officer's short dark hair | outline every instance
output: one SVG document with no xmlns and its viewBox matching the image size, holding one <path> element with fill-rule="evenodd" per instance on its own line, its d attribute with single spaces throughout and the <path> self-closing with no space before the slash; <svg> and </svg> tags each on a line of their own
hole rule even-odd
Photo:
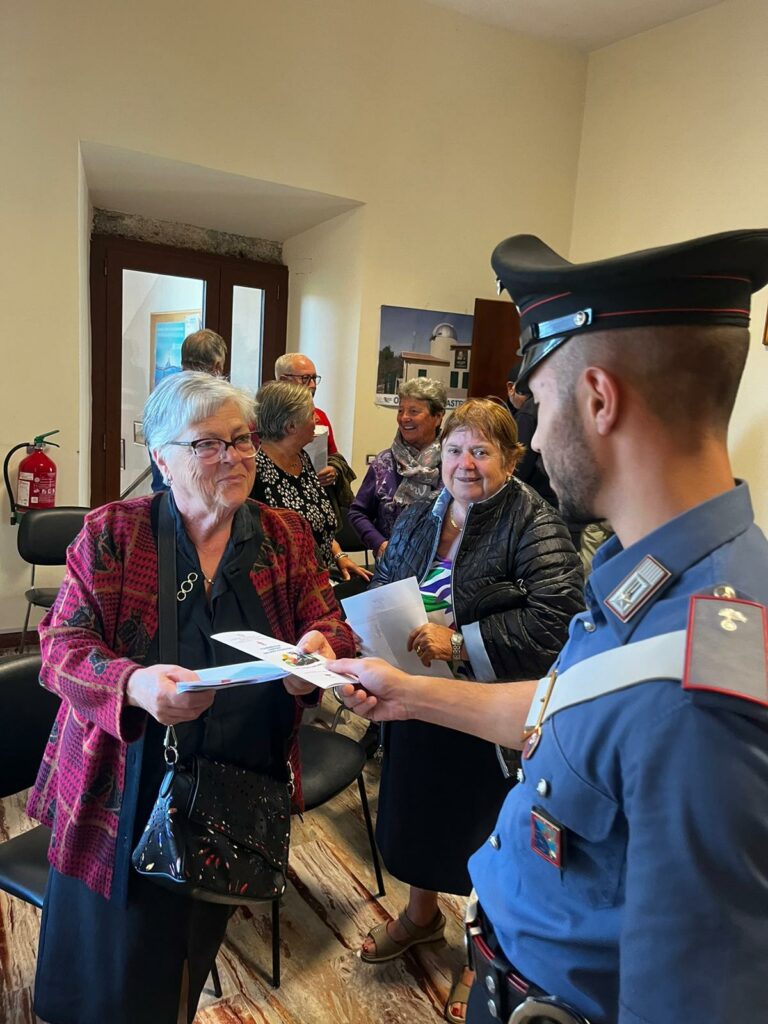
<svg viewBox="0 0 768 1024">
<path fill-rule="evenodd" d="M 202 329 L 187 336 L 184 340 L 181 350 L 181 359 L 182 369 L 206 372 L 223 371 L 227 353 L 227 346 L 225 340 L 217 333 L 209 329 Z"/>
<path fill-rule="evenodd" d="M 651 412 L 666 425 L 674 428 L 682 437 L 692 433 L 699 437 L 703 428 L 720 435 L 726 433 L 747 357 L 750 336 L 747 328 L 731 326 L 666 325 L 657 327 L 642 327 L 600 332 L 580 338 L 578 344 L 566 344 L 552 357 L 557 359 L 557 380 L 561 395 L 572 395 L 576 378 L 587 366 L 598 365 L 627 381 L 642 394 Z"/>
</svg>

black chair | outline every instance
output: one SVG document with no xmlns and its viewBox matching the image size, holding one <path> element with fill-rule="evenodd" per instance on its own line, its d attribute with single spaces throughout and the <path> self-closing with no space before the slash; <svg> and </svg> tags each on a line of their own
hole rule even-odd
<svg viewBox="0 0 768 1024">
<path fill-rule="evenodd" d="M 32 606 L 48 609 L 52 606 L 58 593 L 58 588 L 41 588 L 35 586 L 36 567 L 40 565 L 53 566 L 66 564 L 66 549 L 82 528 L 84 518 L 89 508 L 64 506 L 50 509 L 30 510 L 21 517 L 17 541 L 20 557 L 32 565 L 31 587 L 25 593 L 27 608 L 18 652 L 23 654 Z"/>
<path fill-rule="evenodd" d="M 380 897 L 386 894 L 384 885 L 363 776 L 363 770 L 367 760 L 365 751 L 359 743 L 347 736 L 310 725 L 303 725 L 299 731 L 299 743 L 301 758 L 301 773 L 305 810 L 309 812 L 325 803 L 356 781 L 358 787 L 378 890 L 375 896 Z"/>
<path fill-rule="evenodd" d="M 354 526 L 349 522 L 348 508 L 342 506 L 340 510 L 341 521 L 341 525 L 336 534 L 336 539 L 340 545 L 342 550 L 350 554 L 355 553 L 364 552 L 364 557 L 365 567 L 370 570 L 369 550 L 365 545 Z"/>
<path fill-rule="evenodd" d="M 22 791 L 33 785 L 59 704 L 58 698 L 42 688 L 38 682 L 41 660 L 36 654 L 0 660 L 0 799 Z M 48 873 L 47 852 L 51 833 L 47 827 L 39 825 L 0 844 L 0 889 L 38 908 L 42 908 Z"/>
<path fill-rule="evenodd" d="M 0 661 L 0 800 L 33 786 L 60 700 L 39 685 L 40 655 L 23 655 Z M 51 833 L 49 827 L 38 825 L 0 844 L 0 889 L 42 910 L 49 872 L 47 854 Z M 222 992 L 215 964 L 211 973 L 215 995 L 220 998 Z"/>
</svg>

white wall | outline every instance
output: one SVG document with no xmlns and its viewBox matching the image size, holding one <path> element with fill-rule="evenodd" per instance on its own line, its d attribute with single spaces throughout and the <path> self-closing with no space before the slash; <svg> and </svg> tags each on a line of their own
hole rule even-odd
<svg viewBox="0 0 768 1024">
<path fill-rule="evenodd" d="M 764 127 L 768 119 L 768 63 L 765 58 L 765 42 L 768 37 L 768 5 L 762 0 L 730 0 L 702 12 L 591 54 L 578 176 L 571 259 L 593 259 L 734 228 L 768 226 L 768 137 Z M 730 443 L 736 473 L 749 479 L 758 522 L 768 528 L 768 405 L 768 351 L 761 344 L 768 292 L 766 288 L 753 302 L 751 351 L 732 423 Z"/>
<path fill-rule="evenodd" d="M 360 324 L 365 208 L 360 207 L 290 239 L 283 246 L 283 258 L 289 270 L 288 351 L 303 351 L 314 362 L 322 380 L 316 392 L 316 403 L 330 418 L 338 448 L 350 460 L 353 454 L 353 423 L 360 337 Z M 269 368 L 265 367 L 264 379 L 270 379 Z"/>
<path fill-rule="evenodd" d="M 59 502 L 76 503 L 87 491 L 81 450 L 87 449 L 87 410 L 90 403 L 82 346 L 88 335 L 83 230 L 87 198 L 83 190 L 78 143 L 88 140 L 365 202 L 358 256 L 351 269 L 356 295 L 331 267 L 329 288 L 346 307 L 339 330 L 344 346 L 322 386 L 321 404 L 331 405 L 335 430 L 359 467 L 361 454 L 389 444 L 394 426 L 391 412 L 373 408 L 379 309 L 382 303 L 471 311 L 474 296 L 493 294 L 488 255 L 499 238 L 516 231 L 537 230 L 562 247 L 569 241 L 586 69 L 584 55 L 482 25 L 417 0 L 230 0 L 223 6 L 200 1 L 134 0 L 130 5 L 81 0 L 75 7 L 50 0 L 7 0 L 0 37 L 0 136 L 3 141 L 0 271 L 8 346 L 20 355 L 1 382 L 0 450 L 45 429 L 61 428 Z M 18 627 L 22 569 L 15 551 L 15 536 L 0 502 L 0 629 Z M 355 308 L 359 309 L 359 355 L 353 352 Z M 327 229 L 347 239 L 354 228 L 346 224 Z"/>
</svg>

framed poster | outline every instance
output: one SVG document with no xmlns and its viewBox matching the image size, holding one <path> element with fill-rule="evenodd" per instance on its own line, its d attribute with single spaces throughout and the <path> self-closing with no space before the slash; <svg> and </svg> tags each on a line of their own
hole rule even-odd
<svg viewBox="0 0 768 1024">
<path fill-rule="evenodd" d="M 186 310 L 150 314 L 150 391 L 168 376 L 181 370 L 181 348 L 185 337 L 189 334 L 201 329 L 202 321 L 202 310 Z"/>
<path fill-rule="evenodd" d="M 441 380 L 448 390 L 448 408 L 455 408 L 467 399 L 473 323 L 473 315 L 393 306 L 381 306 L 381 313 L 378 368 L 375 401 L 378 406 L 398 406 L 397 390 L 401 383 L 416 377 L 428 377 Z"/>
</svg>

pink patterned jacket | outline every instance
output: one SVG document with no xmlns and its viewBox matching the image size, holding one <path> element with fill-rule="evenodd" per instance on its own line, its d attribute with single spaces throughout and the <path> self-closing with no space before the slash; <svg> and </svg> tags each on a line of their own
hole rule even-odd
<svg viewBox="0 0 768 1024">
<path fill-rule="evenodd" d="M 145 711 L 125 704 L 127 680 L 138 667 L 157 629 L 157 552 L 151 526 L 150 509 L 153 495 L 101 507 L 86 515 L 84 528 L 68 550 L 67 571 L 56 602 L 40 625 L 43 686 L 63 698 L 26 811 L 53 829 L 49 860 L 60 873 L 75 877 L 106 898 L 110 895 L 120 809 L 124 788 L 127 745 L 142 736 L 147 716 Z M 318 570 L 310 528 L 298 514 L 257 505 L 265 539 L 250 575 L 275 637 L 292 643 L 311 628 L 321 630 L 339 657 L 354 656 L 354 636 L 341 618 L 325 571 Z M 291 758 L 297 779 L 299 763 L 294 730 Z M 297 699 L 294 729 L 298 729 L 303 702 Z"/>
</svg>

